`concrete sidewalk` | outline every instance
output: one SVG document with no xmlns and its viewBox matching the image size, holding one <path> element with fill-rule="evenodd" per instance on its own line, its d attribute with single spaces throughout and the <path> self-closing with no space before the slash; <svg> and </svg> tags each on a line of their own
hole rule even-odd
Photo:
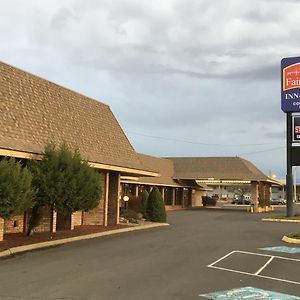
<svg viewBox="0 0 300 300">
<path fill-rule="evenodd" d="M 126 228 L 118 229 L 91 234 L 78 236 L 50 241 L 32 244 L 21 246 L 11 248 L 4 251 L 0 252 L 0 258 L 6 257 L 15 254 L 42 248 L 51 247 L 64 244 L 70 243 L 78 241 L 85 240 L 111 235 L 122 233 L 135 231 L 148 229 L 166 226 L 170 225 L 167 223 L 150 223 L 152 224 L 140 225 Z"/>
</svg>

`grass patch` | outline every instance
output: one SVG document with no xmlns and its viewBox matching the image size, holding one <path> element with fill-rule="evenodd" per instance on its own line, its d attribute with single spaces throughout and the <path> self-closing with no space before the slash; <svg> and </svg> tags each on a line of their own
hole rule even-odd
<svg viewBox="0 0 300 300">
<path fill-rule="evenodd" d="M 276 216 L 270 216 L 265 218 L 268 219 L 272 219 L 287 220 L 300 220 L 300 216 L 298 215 L 296 215 L 292 217 L 287 217 L 284 215 L 274 215 Z"/>
<path fill-rule="evenodd" d="M 289 238 L 300 239 L 300 231 L 293 231 L 295 232 L 291 232 L 287 235 Z"/>
</svg>

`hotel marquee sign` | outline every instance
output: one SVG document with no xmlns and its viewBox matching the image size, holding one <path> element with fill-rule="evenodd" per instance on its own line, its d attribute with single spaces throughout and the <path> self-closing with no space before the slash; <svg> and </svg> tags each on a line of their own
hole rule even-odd
<svg viewBox="0 0 300 300">
<path fill-rule="evenodd" d="M 285 112 L 300 112 L 300 57 L 292 57 L 290 58 L 283 58 L 281 62 L 281 109 Z"/>
</svg>

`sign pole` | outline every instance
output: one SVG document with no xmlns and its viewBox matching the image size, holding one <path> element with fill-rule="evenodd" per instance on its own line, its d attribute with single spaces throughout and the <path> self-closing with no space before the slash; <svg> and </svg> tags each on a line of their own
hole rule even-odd
<svg viewBox="0 0 300 300">
<path fill-rule="evenodd" d="M 287 166 L 286 183 L 286 187 L 287 205 L 286 216 L 289 217 L 293 217 L 293 184 L 292 163 L 292 135 L 293 131 L 292 130 L 292 114 L 293 113 L 289 112 L 286 114 L 287 126 L 287 138 L 286 142 L 287 142 L 286 148 L 287 154 Z"/>
</svg>

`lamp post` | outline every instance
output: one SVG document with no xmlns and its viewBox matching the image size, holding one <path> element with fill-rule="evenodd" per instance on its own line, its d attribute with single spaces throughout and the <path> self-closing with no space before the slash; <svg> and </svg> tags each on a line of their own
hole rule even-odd
<svg viewBox="0 0 300 300">
<path fill-rule="evenodd" d="M 123 198 L 123 200 L 125 204 L 125 209 L 128 210 L 128 204 L 129 198 L 126 194 Z"/>
</svg>

